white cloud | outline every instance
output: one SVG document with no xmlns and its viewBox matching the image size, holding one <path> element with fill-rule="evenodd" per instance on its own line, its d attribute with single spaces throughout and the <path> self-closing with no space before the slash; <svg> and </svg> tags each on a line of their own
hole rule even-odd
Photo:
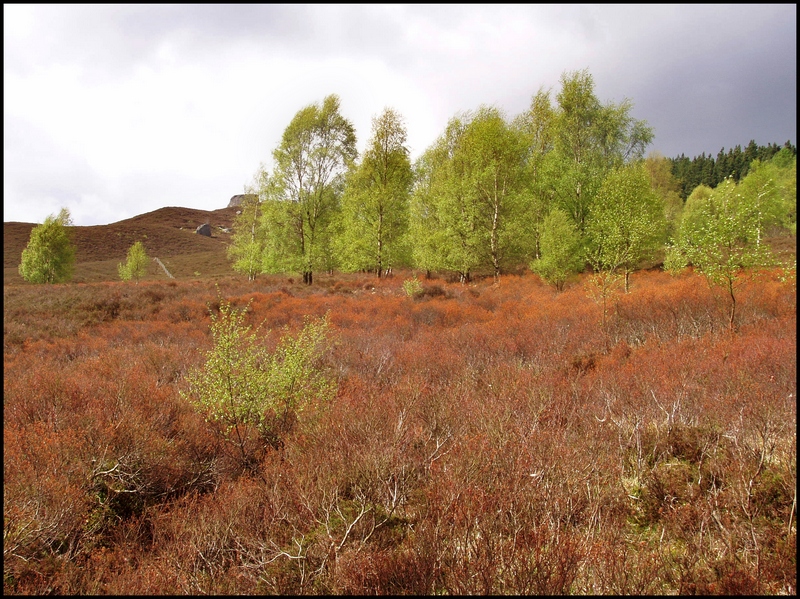
<svg viewBox="0 0 800 599">
<path fill-rule="evenodd" d="M 334 92 L 340 96 L 342 113 L 354 123 L 361 150 L 371 133 L 371 118 L 390 105 L 405 118 L 412 157 L 420 156 L 456 113 L 491 103 L 513 116 L 527 107 L 533 94 L 542 86 L 557 91 L 561 73 L 589 67 L 603 101 L 634 100 L 636 115 L 656 128 L 656 148 L 669 155 L 721 149 L 719 145 L 779 142 L 796 133 L 796 6 L 448 5 L 240 5 L 48 5 L 4 5 L 4 220 L 40 221 L 66 204 L 79 224 L 109 223 L 172 204 L 216 210 L 249 183 L 260 162 L 271 163 L 271 153 L 297 110 Z"/>
</svg>

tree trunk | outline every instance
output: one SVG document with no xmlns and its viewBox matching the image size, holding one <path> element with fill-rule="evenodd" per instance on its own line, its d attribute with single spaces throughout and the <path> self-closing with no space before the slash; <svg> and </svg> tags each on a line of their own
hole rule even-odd
<svg viewBox="0 0 800 599">
<path fill-rule="evenodd" d="M 381 279 L 383 268 L 382 262 L 383 248 L 383 237 L 382 233 L 383 225 L 383 214 L 382 210 L 379 214 L 378 237 L 378 253 L 377 260 L 378 258 L 377 271 L 377 277 Z"/>
</svg>

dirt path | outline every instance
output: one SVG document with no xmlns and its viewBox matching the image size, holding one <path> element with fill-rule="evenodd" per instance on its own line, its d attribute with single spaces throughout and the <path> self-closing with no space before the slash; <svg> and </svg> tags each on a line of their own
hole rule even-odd
<svg viewBox="0 0 800 599">
<path fill-rule="evenodd" d="M 154 261 L 156 261 L 158 265 L 162 268 L 168 277 L 174 279 L 174 276 L 170 273 L 166 267 L 160 260 L 158 257 L 153 257 Z"/>
</svg>

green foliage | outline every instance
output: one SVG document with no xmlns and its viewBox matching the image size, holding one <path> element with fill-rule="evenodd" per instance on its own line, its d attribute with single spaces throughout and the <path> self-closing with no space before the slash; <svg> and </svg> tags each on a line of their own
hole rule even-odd
<svg viewBox="0 0 800 599">
<path fill-rule="evenodd" d="M 439 165 L 443 158 L 434 146 L 425 151 L 413 166 L 415 183 L 409 206 L 409 236 L 412 262 L 416 267 L 431 272 L 445 267 L 443 246 L 445 242 L 445 229 L 436 206 L 437 190 L 439 186 Z"/>
<path fill-rule="evenodd" d="M 771 161 L 763 163 L 757 159 L 752 162 L 747 176 L 740 183 L 739 190 L 742 195 L 752 198 L 766 232 L 772 227 L 777 227 L 796 235 L 796 157 L 792 156 L 787 149 L 782 149 Z"/>
<path fill-rule="evenodd" d="M 546 217 L 557 207 L 573 221 L 595 269 L 620 270 L 627 290 L 630 272 L 646 261 L 658 259 L 665 240 L 676 237 L 681 220 L 691 219 L 694 201 L 686 201 L 685 216 L 682 198 L 685 185 L 670 167 L 677 164 L 655 154 L 640 164 L 654 133 L 645 121 L 634 119 L 632 101 L 602 102 L 596 95 L 594 79 L 586 69 L 562 74 L 557 94 L 541 88 L 533 97 L 529 108 L 510 121 L 496 108 L 483 106 L 454 115 L 440 136 L 411 167 L 404 123 L 395 110 L 387 109 L 373 119 L 372 136 L 360 161 L 356 162 L 355 133 L 352 124 L 339 113 L 339 97 L 332 95 L 297 112 L 273 153 L 275 168 L 269 176 L 263 169 L 255 187 L 261 200 L 255 212 L 243 212 L 228 253 L 236 270 L 253 279 L 258 271 L 273 274 L 301 273 L 305 283 L 312 283 L 313 270 L 371 271 L 379 276 L 394 266 L 409 266 L 426 271 L 452 271 L 466 282 L 474 272 L 507 272 L 526 263 L 559 287 L 564 282 L 563 259 L 555 257 L 551 236 L 547 253 L 542 247 Z M 793 146 L 763 153 L 753 144 L 703 167 L 702 181 L 714 181 L 726 162 L 741 164 L 763 157 L 762 175 L 769 169 L 769 194 L 778 194 L 783 202 L 778 222 L 785 231 L 796 231 L 796 170 Z M 762 196 L 768 189 L 752 178 L 750 183 Z M 676 265 L 674 250 L 666 260 Z"/>
<path fill-rule="evenodd" d="M 264 243 L 264 247 L 261 257 L 261 271 L 270 274 L 297 273 L 304 272 L 305 254 L 303 239 L 297 232 L 303 230 L 303 217 L 300 206 L 296 203 L 268 197 L 262 204 L 259 225 L 260 236 Z"/>
<path fill-rule="evenodd" d="M 313 104 L 299 110 L 285 130 L 280 144 L 273 153 L 275 169 L 268 188 L 260 190 L 270 199 L 281 203 L 280 207 L 264 211 L 262 222 L 266 230 L 264 236 L 265 240 L 264 272 L 303 272 L 304 283 L 312 283 L 313 270 L 331 268 L 333 260 L 331 242 L 346 172 L 356 157 L 356 139 L 354 126 L 339 113 L 340 99 L 335 95 L 328 95 L 320 105 Z"/>
<path fill-rule="evenodd" d="M 257 195 L 249 192 L 241 206 L 241 213 L 234 218 L 232 241 L 227 250 L 228 258 L 233 261 L 233 269 L 237 272 L 248 275 L 248 280 L 253 281 L 262 270 L 262 257 L 264 246 L 263 231 L 258 225 L 261 212 L 261 202 Z M 262 166 L 259 172 L 258 183 L 263 186 L 268 185 L 268 175 Z"/>
<path fill-rule="evenodd" d="M 269 351 L 258 336 L 258 331 L 245 324 L 247 307 L 239 311 L 221 299 L 218 316 L 211 312 L 213 348 L 207 352 L 206 361 L 203 367 L 190 372 L 188 377 L 189 389 L 188 396 L 196 407 L 203 412 L 208 420 L 221 424 L 224 437 L 238 446 L 244 457 L 247 427 L 254 427 L 265 441 L 274 445 L 279 443 L 303 409 L 314 402 L 329 399 L 335 390 L 332 383 L 323 373 L 318 363 L 324 349 L 329 327 L 327 318 L 307 322 L 302 330 L 295 336 L 284 334 L 274 351 Z"/>
<path fill-rule="evenodd" d="M 407 279 L 403 281 L 403 289 L 407 296 L 413 297 L 422 293 L 423 289 L 422 285 L 416 276 L 411 279 Z"/>
<path fill-rule="evenodd" d="M 495 109 L 483 107 L 474 113 L 465 113 L 450 120 L 444 133 L 418 162 L 417 171 L 419 177 L 412 201 L 411 232 L 415 253 L 415 266 L 427 269 L 439 268 L 456 271 L 463 280 L 469 280 L 470 272 L 479 267 L 491 268 L 497 277 L 504 262 L 519 251 L 520 234 L 515 226 L 520 223 L 524 213 L 522 199 L 524 143 L 520 132 L 508 124 L 502 114 Z"/>
<path fill-rule="evenodd" d="M 651 153 L 643 163 L 650 178 L 651 187 L 660 198 L 663 204 L 666 222 L 665 241 L 676 234 L 684 206 L 680 193 L 680 183 L 672 173 L 670 161 L 658 153 Z"/>
<path fill-rule="evenodd" d="M 519 132 L 526 150 L 523 165 L 524 172 L 522 181 L 524 214 L 517 226 L 521 238 L 527 241 L 525 249 L 529 257 L 540 258 L 542 229 L 544 220 L 551 211 L 555 186 L 560 165 L 554 150 L 556 114 L 548 92 L 541 88 L 532 99 L 530 108 L 518 116 L 514 121 L 514 126 Z"/>
<path fill-rule="evenodd" d="M 735 278 L 739 270 L 768 265 L 770 261 L 768 248 L 762 241 L 765 228 L 770 221 L 769 211 L 762 206 L 758 195 L 744 195 L 734 182 L 729 180 L 716 188 L 708 198 L 689 209 L 679 232 L 679 247 L 689 262 L 716 284 L 723 284 Z"/>
<path fill-rule="evenodd" d="M 559 208 L 554 208 L 544 221 L 542 229 L 541 242 L 541 258 L 533 261 L 530 266 L 531 270 L 556 287 L 559 291 L 563 290 L 564 285 L 569 276 L 581 270 L 583 265 L 581 237 L 574 224 L 567 214 Z"/>
<path fill-rule="evenodd" d="M 518 259 L 526 253 L 527 246 L 524 234 L 524 204 L 523 199 L 525 140 L 520 131 L 509 124 L 502 113 L 495 108 L 481 107 L 473 116 L 465 131 L 462 146 L 468 176 L 469 192 L 475 196 L 476 206 L 478 210 L 477 233 L 482 240 L 478 248 L 484 262 L 498 278 L 502 267 Z"/>
<path fill-rule="evenodd" d="M 698 194 L 690 206 L 688 201 L 676 243 L 669 248 L 665 268 L 675 271 L 689 263 L 704 275 L 711 286 L 719 286 L 726 290 L 730 298 L 729 328 L 733 329 L 736 306 L 736 290 L 742 280 L 753 270 L 771 265 L 773 260 L 767 245 L 762 241 L 765 229 L 775 217 L 775 212 L 768 204 L 767 197 L 759 193 L 747 186 L 739 186 L 731 178 L 713 190 L 710 195 Z"/>
<path fill-rule="evenodd" d="M 406 244 L 406 236 L 408 231 L 409 199 L 413 176 L 406 140 L 407 135 L 401 116 L 388 107 L 381 115 L 373 119 L 372 136 L 360 163 L 350 172 L 342 199 L 340 231 L 335 244 L 342 269 L 346 271 L 370 270 L 380 277 L 384 269 L 407 264 L 409 260 Z"/>
<path fill-rule="evenodd" d="M 611 272 L 621 271 L 625 278 L 625 288 L 627 292 L 629 273 L 645 259 L 649 259 L 662 244 L 666 226 L 664 204 L 652 188 L 649 176 L 642 164 L 633 164 L 614 169 L 605 178 L 593 203 L 587 228 L 589 240 L 588 258 L 595 270 L 603 270 Z"/>
<path fill-rule="evenodd" d="M 701 206 L 705 204 L 713 193 L 713 188 L 703 184 L 697 186 L 687 198 L 679 225 L 681 227 L 685 227 L 689 222 L 694 222 L 699 218 L 703 218 L 699 215 Z"/>
<path fill-rule="evenodd" d="M 124 281 L 128 281 L 132 279 L 138 284 L 139 279 L 145 275 L 148 262 L 148 257 L 141 241 L 136 241 L 127 252 L 127 262 L 118 264 L 119 276 Z"/>
<path fill-rule="evenodd" d="M 612 103 L 602 104 L 595 94 L 593 76 L 586 70 L 563 73 L 561 80 L 562 87 L 556 98 L 558 105 L 555 118 L 554 148 L 561 164 L 560 173 L 555 188 L 557 204 L 573 218 L 580 231 L 584 231 L 594 197 L 606 173 L 612 168 L 642 157 L 645 149 L 653 139 L 653 132 L 646 122 L 634 119 L 631 114 L 633 106 L 630 100 L 626 99 L 618 105 Z"/>
<path fill-rule="evenodd" d="M 20 274 L 26 281 L 34 283 L 54 283 L 67 281 L 71 279 L 74 267 L 75 257 L 75 249 L 71 242 L 66 227 L 72 224 L 69 211 L 63 207 L 57 216 L 51 215 L 46 218 L 43 224 L 37 226 L 32 229 L 29 243 L 23 252 L 19 270 Z"/>
<path fill-rule="evenodd" d="M 466 125 L 467 116 L 461 115 L 453 118 L 449 121 L 445 131 L 423 155 L 416 166 L 418 181 L 412 198 L 411 215 L 411 232 L 415 267 L 430 270 L 446 269 L 458 272 L 463 280 L 469 278 L 469 272 L 479 264 L 476 245 L 478 241 L 472 233 L 475 229 L 476 207 L 468 195 L 466 169 L 459 153 L 459 147 Z"/>
</svg>

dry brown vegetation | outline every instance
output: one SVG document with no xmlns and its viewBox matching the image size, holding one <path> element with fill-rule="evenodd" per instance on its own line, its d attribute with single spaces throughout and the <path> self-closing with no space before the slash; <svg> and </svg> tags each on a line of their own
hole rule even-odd
<svg viewBox="0 0 800 599">
<path fill-rule="evenodd" d="M 107 282 L 60 285 L 4 285 L 4 593 L 119 594 L 363 594 L 384 593 L 643 594 L 796 594 L 796 282 L 780 269 L 754 279 L 743 286 L 736 334 L 728 331 L 724 306 L 701 278 L 690 273 L 675 277 L 656 270 L 633 273 L 630 294 L 613 296 L 606 322 L 580 278 L 559 294 L 533 274 L 507 275 L 467 285 L 421 278 L 422 292 L 410 298 L 402 288 L 411 271 L 380 280 L 364 275 L 321 275 L 311 287 L 286 277 L 187 277 L 130 283 L 117 282 L 115 269 Z M 330 403 L 302 414 L 278 448 L 248 447 L 258 462 L 247 465 L 182 395 L 187 374 L 211 346 L 209 309 L 218 309 L 221 297 L 241 308 L 249 303 L 248 322 L 276 331 L 297 331 L 306 317 L 328 314 L 334 338 L 321 366 L 338 387 Z M 115 245 L 114 270 L 134 238 Z M 174 253 L 194 272 L 191 256 Z"/>
<path fill-rule="evenodd" d="M 231 228 L 237 208 L 232 207 L 211 211 L 187 208 L 167 207 L 108 225 L 67 227 L 76 248 L 76 266 L 72 283 L 83 283 L 119 280 L 117 265 L 125 260 L 128 249 L 137 241 L 142 242 L 149 257 L 160 259 L 176 279 L 230 275 L 232 271 L 225 252 L 231 235 L 222 230 Z M 29 240 L 31 229 L 36 225 L 29 223 L 5 222 L 4 227 L 4 284 L 21 284 L 23 280 L 18 271 L 21 255 Z M 167 280 L 167 276 L 155 262 L 151 262 L 146 279 Z M 212 228 L 212 237 L 195 234 L 195 228 L 207 222 Z"/>
</svg>

